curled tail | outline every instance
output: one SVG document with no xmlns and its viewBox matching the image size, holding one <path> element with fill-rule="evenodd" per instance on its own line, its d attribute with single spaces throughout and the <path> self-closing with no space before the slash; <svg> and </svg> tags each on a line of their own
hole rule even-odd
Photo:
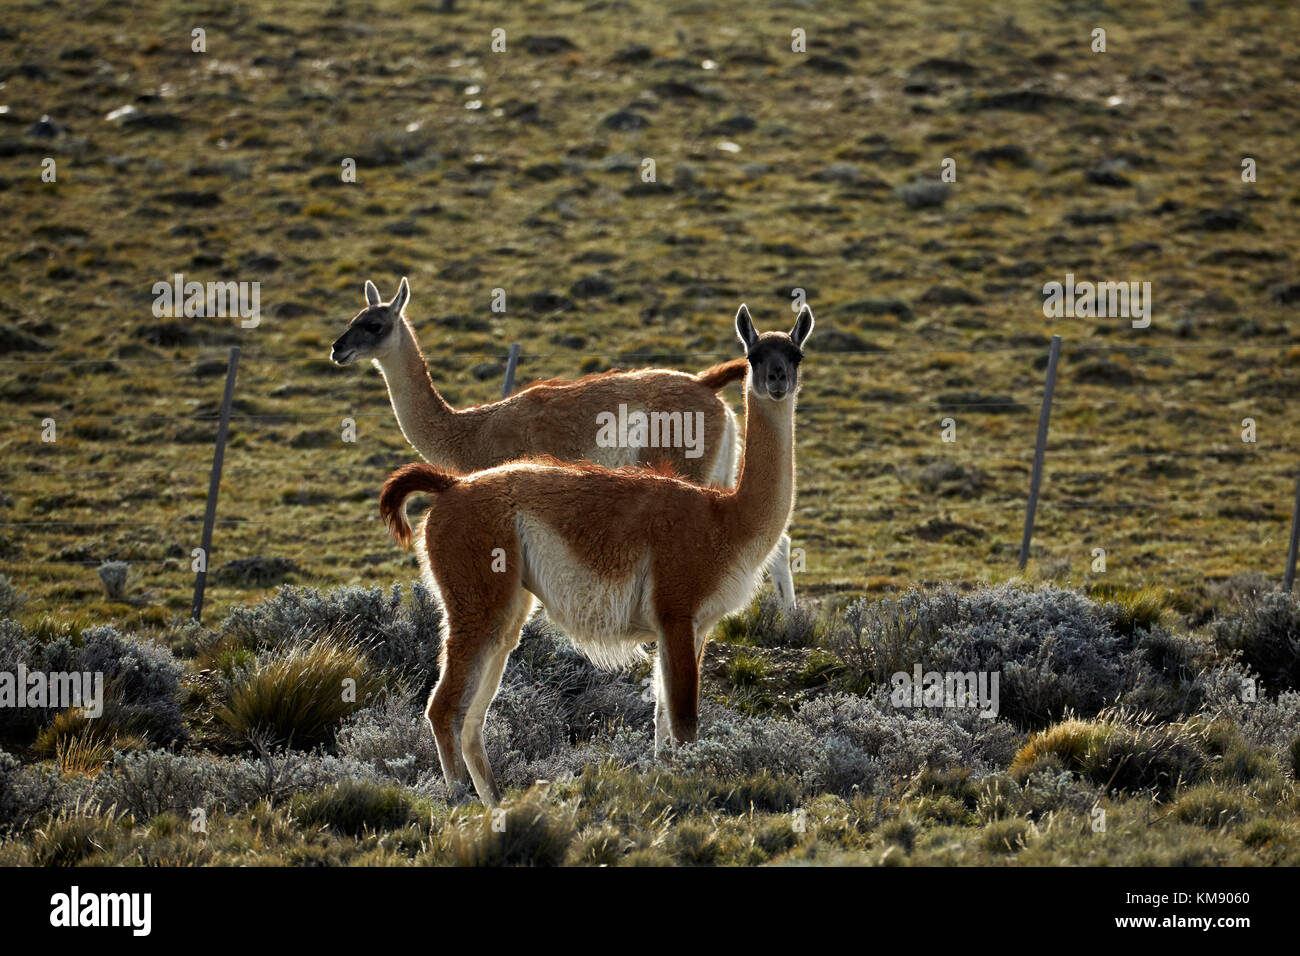
<svg viewBox="0 0 1300 956">
<path fill-rule="evenodd" d="M 396 540 L 405 548 L 410 546 L 412 533 L 405 514 L 405 501 L 412 494 L 419 492 L 440 493 L 459 482 L 458 476 L 425 463 L 412 463 L 402 466 L 390 474 L 382 489 L 379 502 L 381 517 Z"/>
<path fill-rule="evenodd" d="M 748 368 L 748 360 L 743 357 L 713 366 L 699 373 L 696 377 L 700 383 L 716 391 L 733 382 L 743 380 Z"/>
</svg>

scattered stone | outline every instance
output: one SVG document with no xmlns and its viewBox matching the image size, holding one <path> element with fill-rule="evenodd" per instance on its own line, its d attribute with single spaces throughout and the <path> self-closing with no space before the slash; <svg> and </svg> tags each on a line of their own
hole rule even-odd
<svg viewBox="0 0 1300 956">
<path fill-rule="evenodd" d="M 283 262 L 275 253 L 249 253 L 240 260 L 241 269 L 258 272 L 269 272 L 277 270 Z"/>
<path fill-rule="evenodd" d="M 149 323 L 135 327 L 134 335 L 140 340 L 153 346 L 168 348 L 187 346 L 196 343 L 196 336 L 191 326 L 180 321 Z"/>
<path fill-rule="evenodd" d="M 547 182 L 561 177 L 564 173 L 564 167 L 557 163 L 544 162 L 532 165 L 523 170 L 524 175 L 539 182 Z"/>
<path fill-rule="evenodd" d="M 734 65 L 749 66 L 771 66 L 777 62 L 766 53 L 760 50 L 752 50 L 750 51 L 738 51 L 730 55 L 727 62 Z"/>
<path fill-rule="evenodd" d="M 977 162 L 986 163 L 992 163 L 1005 162 L 1017 167 L 1026 168 L 1032 164 L 1030 158 L 1024 147 L 1016 144 L 1004 144 L 997 146 L 984 148 L 976 151 L 972 154 L 972 159 Z"/>
<path fill-rule="evenodd" d="M 937 285 L 928 289 L 918 300 L 921 304 L 945 306 L 954 305 L 981 305 L 982 299 L 963 289 L 951 286 Z"/>
<path fill-rule="evenodd" d="M 986 414 L 1018 414 L 1028 412 L 1028 407 L 1022 403 L 1016 402 L 1011 396 L 976 392 L 954 392 L 941 394 L 938 398 L 939 410 L 943 412 L 964 412 Z"/>
<path fill-rule="evenodd" d="M 876 352 L 883 351 L 881 347 L 867 341 L 854 332 L 833 328 L 822 330 L 820 346 L 824 352 Z"/>
<path fill-rule="evenodd" d="M 1130 186 L 1132 182 L 1120 171 L 1129 167 L 1123 160 L 1106 160 L 1097 166 L 1085 171 L 1085 178 L 1090 184 L 1114 188 L 1120 188 Z"/>
<path fill-rule="evenodd" d="M 409 220 L 400 220 L 384 226 L 384 230 L 387 234 L 399 237 L 415 237 L 428 235 L 428 230 L 419 224 Z"/>
<path fill-rule="evenodd" d="M 192 374 L 198 378 L 209 378 L 223 376 L 227 373 L 228 365 L 228 359 L 211 359 L 197 362 L 193 367 Z"/>
<path fill-rule="evenodd" d="M 302 574 L 302 569 L 291 559 L 257 556 L 232 560 L 221 566 L 215 573 L 216 581 L 222 585 L 241 587 L 265 587 L 282 583 L 290 575 Z"/>
<path fill-rule="evenodd" d="M 637 64 L 646 62 L 653 58 L 653 52 L 650 47 L 640 44 L 634 44 L 620 50 L 611 58 L 611 62 L 627 64 Z"/>
<path fill-rule="evenodd" d="M 184 190 L 178 190 L 161 194 L 157 198 L 172 205 L 188 208 L 210 208 L 223 203 L 219 193 L 208 191 Z"/>
<path fill-rule="evenodd" d="M 925 180 L 920 180 L 898 187 L 894 193 L 901 199 L 907 207 L 912 209 L 935 208 L 943 206 L 952 192 L 950 184 L 941 181 Z"/>
<path fill-rule="evenodd" d="M 992 110 L 1002 110 L 1031 113 L 1040 113 L 1055 107 L 1065 108 L 1074 111 L 1084 111 L 1087 105 L 1069 96 L 1030 90 L 1003 91 L 971 98 L 963 104 L 962 109 L 969 112 Z"/>
<path fill-rule="evenodd" d="M 0 323 L 0 354 L 5 354 L 17 352 L 46 352 L 52 349 L 39 339 L 14 326 L 4 323 Z"/>
<path fill-rule="evenodd" d="M 43 115 L 37 122 L 27 129 L 26 134 L 38 138 L 54 138 L 64 131 L 62 127 L 54 123 L 48 115 Z"/>
<path fill-rule="evenodd" d="M 853 316 L 864 314 L 869 315 L 894 315 L 899 322 L 909 322 L 913 320 L 914 314 L 911 308 L 901 300 L 893 299 L 874 299 L 868 298 L 843 304 L 835 308 L 834 312 L 838 315 Z"/>
<path fill-rule="evenodd" d="M 1292 283 L 1285 285 L 1279 286 L 1273 289 L 1270 294 L 1270 300 L 1276 304 L 1288 306 L 1300 304 L 1300 283 Z"/>
<path fill-rule="evenodd" d="M 332 446 L 339 441 L 339 433 L 326 429 L 308 429 L 299 432 L 290 439 L 288 444 L 294 448 L 318 449 Z"/>
<path fill-rule="evenodd" d="M 592 274 L 579 279 L 571 286 L 570 293 L 575 298 L 602 297 L 612 295 L 614 287 L 607 277 L 597 274 Z"/>
<path fill-rule="evenodd" d="M 913 74 L 925 74 L 947 76 L 958 78 L 966 78 L 974 76 L 978 72 L 977 68 L 967 61 L 937 57 L 924 60 L 914 65 L 909 71 Z"/>
<path fill-rule="evenodd" d="M 819 54 L 815 54 L 804 57 L 804 63 L 807 68 L 826 75 L 848 75 L 851 71 L 849 66 L 842 60 L 832 57 Z"/>
<path fill-rule="evenodd" d="M 1190 222 L 1183 227 L 1183 231 L 1230 231 L 1247 228 L 1253 226 L 1251 222 L 1243 211 L 1229 207 L 1222 207 L 1210 209 L 1203 209 L 1196 212 Z"/>
<path fill-rule="evenodd" d="M 1116 210 L 1075 210 L 1070 212 L 1064 217 L 1064 221 L 1072 226 L 1087 226 L 1115 224 L 1121 217 L 1121 212 Z"/>
<path fill-rule="evenodd" d="M 735 114 L 709 128 L 707 132 L 712 135 L 733 135 L 753 131 L 757 126 L 757 121 L 752 117 L 746 114 Z"/>
<path fill-rule="evenodd" d="M 547 290 L 543 290 L 528 295 L 524 300 L 525 307 L 536 313 L 547 313 L 561 311 L 567 311 L 573 308 L 574 302 L 567 297 Z"/>
<path fill-rule="evenodd" d="M 629 131 L 642 129 L 650 125 L 650 121 L 643 116 L 627 109 L 617 111 L 605 117 L 601 124 L 606 128 L 617 131 Z"/>
<path fill-rule="evenodd" d="M 178 131 L 183 128 L 184 123 L 181 117 L 173 113 L 167 112 L 151 112 L 135 111 L 122 117 L 122 127 L 133 129 L 161 131 Z"/>
<path fill-rule="evenodd" d="M 623 190 L 623 195 L 633 198 L 668 194 L 675 191 L 669 183 L 655 181 L 657 182 L 637 182 Z"/>
<path fill-rule="evenodd" d="M 551 336 L 549 340 L 551 344 L 565 348 L 577 350 L 585 348 L 588 340 L 584 336 L 573 334 L 556 333 Z"/>
<path fill-rule="evenodd" d="M 911 532 L 913 536 L 929 542 L 940 541 L 955 533 L 976 538 L 985 538 L 985 532 L 981 529 L 953 521 L 947 518 L 933 518 L 926 523 L 915 528 Z"/>
<path fill-rule="evenodd" d="M 856 184 L 860 178 L 860 173 L 858 168 L 855 164 L 847 162 L 834 162 L 812 174 L 810 180 L 820 182 L 833 182 L 848 185 Z"/>
<path fill-rule="evenodd" d="M 959 497 L 967 499 L 977 496 L 983 489 L 988 475 L 976 466 L 950 462 L 934 462 L 925 468 L 919 478 L 919 485 L 923 492 L 941 497 Z"/>
<path fill-rule="evenodd" d="M 1130 368 L 1107 359 L 1096 359 L 1085 363 L 1074 369 L 1073 378 L 1080 383 L 1127 386 L 1136 383 L 1139 379 Z"/>
<path fill-rule="evenodd" d="M 539 55 L 554 54 L 572 51 L 579 49 L 570 40 L 562 36 L 525 36 L 521 41 L 521 45 L 526 52 Z"/>
</svg>

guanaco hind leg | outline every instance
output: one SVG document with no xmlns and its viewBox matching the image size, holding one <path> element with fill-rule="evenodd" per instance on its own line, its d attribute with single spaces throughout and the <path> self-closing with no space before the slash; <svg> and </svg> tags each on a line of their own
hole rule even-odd
<svg viewBox="0 0 1300 956">
<path fill-rule="evenodd" d="M 468 702 L 460 737 L 461 753 L 480 799 L 485 805 L 493 806 L 500 802 L 500 793 L 483 742 L 483 734 L 488 708 L 498 692 L 501 680 L 509 655 L 518 644 L 522 629 L 536 604 L 530 593 L 520 588 L 504 618 L 502 626 L 485 644 L 472 693 L 465 698 Z"/>
</svg>

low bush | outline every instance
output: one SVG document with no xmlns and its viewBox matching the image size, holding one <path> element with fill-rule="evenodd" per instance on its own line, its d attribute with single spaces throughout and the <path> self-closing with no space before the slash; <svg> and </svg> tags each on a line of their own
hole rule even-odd
<svg viewBox="0 0 1300 956">
<path fill-rule="evenodd" d="M 401 585 L 394 585 L 386 596 L 383 588 L 341 587 L 325 592 L 309 587 L 283 586 L 267 600 L 235 608 L 222 624 L 221 634 L 228 644 L 258 651 L 298 643 L 304 635 L 329 632 L 355 639 L 376 668 L 405 673 L 414 681 L 429 687 L 437 677 L 442 609 L 433 595 L 418 581 L 411 584 L 411 601 L 403 602 Z"/>
<path fill-rule="evenodd" d="M 101 564 L 96 571 L 104 588 L 107 599 L 111 601 L 119 601 L 124 598 L 130 570 L 129 563 L 122 561 L 109 561 Z"/>
<path fill-rule="evenodd" d="M 10 832 L 23 830 L 34 817 L 50 809 L 56 802 L 60 784 L 57 776 L 46 768 L 25 765 L 9 753 L 0 749 L 0 837 Z"/>
<path fill-rule="evenodd" d="M 216 716 L 241 740 L 250 740 L 262 734 L 274 741 L 307 748 L 330 739 L 342 720 L 374 699 L 385 686 L 379 676 L 374 673 L 358 641 L 346 636 L 326 633 L 313 641 L 302 641 L 264 651 L 250 669 L 237 671 L 228 684 L 228 702 L 216 710 Z"/>
<path fill-rule="evenodd" d="M 1205 728 L 1195 723 L 1146 723 L 1139 716 L 1116 711 L 1088 720 L 1069 718 L 1033 735 L 1015 756 L 1010 769 L 1013 778 L 1024 780 L 1035 770 L 1061 767 L 1111 791 L 1139 792 L 1150 791 L 1164 800 L 1181 785 L 1199 781 L 1209 773 L 1211 761 L 1206 745 Z"/>
<path fill-rule="evenodd" d="M 924 592 L 914 590 L 897 599 L 871 603 L 861 600 L 849 606 L 832 635 L 832 646 L 849 667 L 850 683 L 858 690 L 888 683 L 896 672 L 911 674 L 918 663 L 925 672 L 999 672 L 1000 715 L 1023 727 L 1042 727 L 1069 711 L 1090 715 L 1117 701 L 1132 671 L 1129 646 L 1114 632 L 1111 613 L 1076 592 L 1053 587 L 1034 590 L 1009 584 L 961 593 L 947 586 Z"/>
<path fill-rule="evenodd" d="M 18 613 L 26 602 L 26 596 L 17 589 L 10 577 L 0 572 L 0 618 L 10 617 Z"/>
<path fill-rule="evenodd" d="M 116 753 L 103 772 L 94 778 L 66 781 L 61 796 L 64 803 L 96 807 L 115 807 L 141 821 L 171 811 L 187 821 L 194 810 L 235 812 L 244 810 L 261 802 L 277 803 L 303 791 L 315 791 L 345 781 L 377 781 L 372 769 L 354 760 L 317 752 L 307 753 L 287 750 L 265 750 L 255 758 L 177 753 L 159 750 Z"/>
<path fill-rule="evenodd" d="M 290 812 L 299 823 L 307 826 L 326 827 L 353 836 L 360 836 L 367 832 L 383 832 L 400 829 L 416 821 L 418 817 L 414 802 L 409 794 L 397 785 L 348 780 L 312 793 L 299 793 L 292 798 L 289 805 Z"/>
<path fill-rule="evenodd" d="M 722 619 L 715 632 L 720 641 L 763 647 L 817 647 L 823 636 L 823 625 L 818 616 L 806 607 L 783 608 L 775 594 L 766 589 L 745 609 Z"/>
<path fill-rule="evenodd" d="M 548 805 L 544 798 L 534 791 L 526 793 L 502 806 L 503 817 L 477 817 L 463 826 L 454 836 L 452 844 L 453 859 L 458 865 L 482 867 L 521 866 L 557 866 L 563 863 L 569 847 L 578 834 L 569 814 Z"/>
<path fill-rule="evenodd" d="M 1238 612 L 1215 620 L 1211 629 L 1215 643 L 1223 652 L 1240 654 L 1241 662 L 1261 677 L 1267 687 L 1282 690 L 1300 690 L 1300 598 L 1280 590 L 1256 592 L 1246 598 Z"/>
<path fill-rule="evenodd" d="M 50 634 L 37 629 L 30 630 L 13 620 L 0 621 L 0 671 L 16 675 L 21 664 L 25 672 L 103 674 L 104 716 L 88 722 L 74 720 L 76 733 L 85 729 L 82 723 L 99 724 L 100 739 L 108 739 L 118 733 L 139 733 L 155 744 L 169 744 L 184 736 L 178 693 L 184 666 L 165 648 L 152 642 L 123 635 L 110 626 L 99 626 Z M 38 732 L 52 723 L 62 710 L 56 707 L 43 708 L 0 706 L 0 741 L 22 745 L 30 744 Z"/>
</svg>

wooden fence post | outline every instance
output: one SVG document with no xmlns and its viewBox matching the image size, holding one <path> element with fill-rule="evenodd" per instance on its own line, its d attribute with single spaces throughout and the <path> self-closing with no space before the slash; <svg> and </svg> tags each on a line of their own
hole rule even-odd
<svg viewBox="0 0 1300 956">
<path fill-rule="evenodd" d="M 227 437 L 240 351 L 239 346 L 232 346 L 230 352 L 227 374 L 221 409 L 201 539 L 202 569 L 197 572 L 192 611 L 192 619 L 200 623 L 205 591 L 207 572 L 211 554 L 211 545 L 226 441 Z"/>
<path fill-rule="evenodd" d="M 1059 335 L 1053 335 L 1051 340 L 1046 375 L 1045 388 L 1041 408 L 1032 474 L 1026 513 L 1025 526 L 1019 556 L 1019 568 L 1023 571 L 1027 564 L 1041 480 L 1043 463 L 1050 420 L 1051 407 L 1062 340 Z"/>
<path fill-rule="evenodd" d="M 1283 587 L 1286 592 L 1291 592 L 1294 582 L 1298 548 L 1300 548 L 1300 476 L 1297 480 L 1296 500 L 1293 513 L 1293 518 Z"/>
<path fill-rule="evenodd" d="M 513 390 L 516 368 L 520 352 L 520 345 L 516 343 L 510 346 L 503 388 L 502 397 L 505 398 L 509 396 Z"/>
</svg>

